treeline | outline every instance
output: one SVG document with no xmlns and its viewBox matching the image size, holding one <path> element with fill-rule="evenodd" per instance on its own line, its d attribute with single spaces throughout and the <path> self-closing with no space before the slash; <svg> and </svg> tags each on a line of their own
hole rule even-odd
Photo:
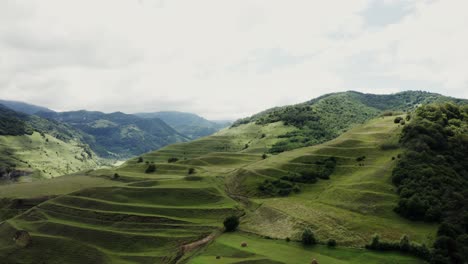
<svg viewBox="0 0 468 264">
<path fill-rule="evenodd" d="M 393 172 L 393 183 L 397 186 L 400 199 L 395 211 L 401 215 L 412 220 L 417 220 L 442 223 L 439 228 L 431 257 L 431 263 L 465 263 L 468 258 L 468 106 L 459 106 L 452 104 L 430 105 L 419 107 L 413 116 L 413 121 L 404 127 L 400 143 L 407 149 L 397 165 Z"/>
</svg>

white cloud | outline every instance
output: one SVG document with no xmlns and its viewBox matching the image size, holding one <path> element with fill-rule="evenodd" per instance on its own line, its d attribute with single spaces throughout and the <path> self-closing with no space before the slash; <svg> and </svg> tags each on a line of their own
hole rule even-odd
<svg viewBox="0 0 468 264">
<path fill-rule="evenodd" d="M 190 1 L 186 0 L 127 0 L 73 1 L 69 0 L 27 1 L 3 0 L 0 4 L 0 97 L 27 101 L 62 110 L 82 109 L 129 112 L 163 110 L 179 110 L 195 112 L 210 118 L 238 118 L 276 105 L 300 102 L 328 92 L 357 89 L 373 92 L 391 92 L 407 89 L 432 89 L 452 96 L 467 97 L 468 79 L 467 23 L 463 12 L 468 6 L 468 2 L 461 0 L 430 1 L 416 0 L 300 1 L 244 0 L 233 1 L 213 0 Z M 389 14 L 390 21 L 376 25 L 365 16 L 379 1 L 379 11 L 383 14 L 403 10 L 401 14 Z"/>
</svg>

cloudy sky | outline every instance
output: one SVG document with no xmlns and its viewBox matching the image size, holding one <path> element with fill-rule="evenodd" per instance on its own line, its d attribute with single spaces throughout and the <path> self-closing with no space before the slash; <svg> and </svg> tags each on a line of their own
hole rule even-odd
<svg viewBox="0 0 468 264">
<path fill-rule="evenodd" d="M 194 112 L 211 119 L 232 119 L 249 115 L 273 106 L 302 102 L 325 93 L 350 90 L 374 93 L 390 93 L 406 90 L 425 90 L 468 99 L 468 0 L 280 0 L 10 0 L 0 0 L 0 98 L 18 100 L 46 106 L 55 110 L 76 110 L 81 109 L 131 112 L 170 110 Z"/>
</svg>

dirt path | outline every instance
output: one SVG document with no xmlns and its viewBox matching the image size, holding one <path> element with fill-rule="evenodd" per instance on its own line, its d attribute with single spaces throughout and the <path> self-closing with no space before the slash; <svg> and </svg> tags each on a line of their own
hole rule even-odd
<svg viewBox="0 0 468 264">
<path fill-rule="evenodd" d="M 184 254 L 198 248 L 199 247 L 204 245 L 215 239 L 218 234 L 216 233 L 214 233 L 200 240 L 184 245 L 181 248 L 182 253 L 184 253 Z"/>
</svg>

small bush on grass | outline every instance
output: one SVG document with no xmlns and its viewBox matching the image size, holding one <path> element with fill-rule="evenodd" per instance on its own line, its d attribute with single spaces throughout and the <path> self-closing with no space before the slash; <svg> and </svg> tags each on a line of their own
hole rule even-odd
<svg viewBox="0 0 468 264">
<path fill-rule="evenodd" d="M 239 218 L 236 216 L 230 216 L 225 219 L 223 223 L 225 228 L 225 232 L 234 232 L 237 228 L 239 224 Z"/>
<path fill-rule="evenodd" d="M 329 239 L 327 242 L 327 246 L 330 247 L 336 247 L 337 243 L 336 240 L 332 239 Z"/>
<path fill-rule="evenodd" d="M 401 117 L 396 117 L 394 120 L 394 122 L 395 124 L 399 124 L 402 119 L 403 121 L 403 118 Z"/>
<path fill-rule="evenodd" d="M 168 159 L 168 163 L 173 163 L 178 161 L 180 159 L 173 157 L 172 157 Z"/>
<path fill-rule="evenodd" d="M 303 245 L 313 245 L 317 243 L 315 236 L 311 229 L 307 228 L 303 231 L 301 239 Z"/>
<path fill-rule="evenodd" d="M 156 166 L 154 164 L 150 164 L 145 171 L 145 173 L 152 173 L 156 171 Z"/>
</svg>

